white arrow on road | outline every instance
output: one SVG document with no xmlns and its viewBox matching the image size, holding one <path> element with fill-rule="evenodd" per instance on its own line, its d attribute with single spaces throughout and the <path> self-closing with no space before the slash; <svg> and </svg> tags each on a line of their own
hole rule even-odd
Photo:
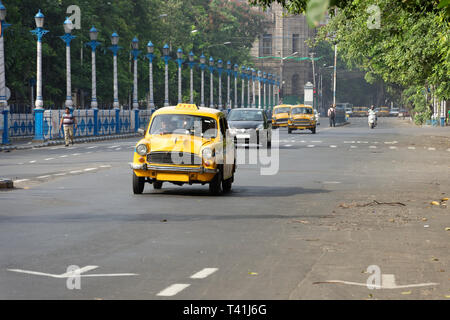
<svg viewBox="0 0 450 320">
<path fill-rule="evenodd" d="M 46 273 L 27 270 L 17 269 L 7 269 L 8 271 L 27 274 L 57 278 L 67 278 L 75 276 L 86 277 L 108 277 L 131 276 L 136 276 L 139 274 L 131 273 L 126 273 L 104 274 L 81 274 L 98 268 L 98 266 L 85 266 L 85 267 L 61 274 L 52 274 Z"/>
<path fill-rule="evenodd" d="M 397 285 L 395 280 L 395 276 L 392 274 L 381 274 L 381 285 L 370 285 L 377 289 L 399 289 L 419 287 L 440 285 L 438 283 L 424 283 L 405 285 Z M 335 284 L 342 284 L 359 286 L 363 286 L 367 287 L 369 285 L 366 283 L 361 283 L 339 280 L 328 280 L 321 282 L 315 282 L 314 284 L 326 283 Z"/>
</svg>

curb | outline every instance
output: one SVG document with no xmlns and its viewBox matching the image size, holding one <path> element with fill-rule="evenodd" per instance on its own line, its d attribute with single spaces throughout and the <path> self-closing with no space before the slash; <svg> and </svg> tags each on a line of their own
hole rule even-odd
<svg viewBox="0 0 450 320">
<path fill-rule="evenodd" d="M 59 139 L 57 140 L 50 140 L 42 143 L 26 145 L 18 146 L 11 145 L 5 146 L 0 147 L 0 152 L 8 152 L 14 150 L 22 150 L 38 148 L 58 145 L 62 145 L 65 143 L 64 139 Z M 142 135 L 139 133 L 131 133 L 127 134 L 123 134 L 104 136 L 89 137 L 75 138 L 74 141 L 76 143 L 84 143 L 102 141 L 109 140 L 122 139 L 140 136 Z"/>
<path fill-rule="evenodd" d="M 0 179 L 0 189 L 11 189 L 15 186 L 13 186 L 13 181 L 8 179 Z"/>
</svg>

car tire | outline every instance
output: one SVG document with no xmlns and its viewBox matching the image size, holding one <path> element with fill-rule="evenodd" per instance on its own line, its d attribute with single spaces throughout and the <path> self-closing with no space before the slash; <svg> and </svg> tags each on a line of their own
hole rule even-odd
<svg viewBox="0 0 450 320">
<path fill-rule="evenodd" d="M 221 168 L 216 174 L 213 179 L 209 184 L 209 190 L 211 194 L 217 196 L 221 194 L 223 190 L 222 187 L 223 174 Z"/>
<path fill-rule="evenodd" d="M 270 149 L 272 144 L 271 141 L 271 136 L 270 138 L 268 133 L 267 137 L 267 141 L 266 146 L 267 149 Z"/>
<path fill-rule="evenodd" d="M 132 181 L 133 189 L 134 194 L 142 194 L 144 189 L 145 183 L 145 178 L 139 177 L 133 172 L 133 177 Z"/>
<path fill-rule="evenodd" d="M 312 134 L 316 134 L 316 128 L 315 126 L 312 130 L 311 128 Z"/>
<path fill-rule="evenodd" d="M 164 182 L 159 181 L 155 181 L 154 180 L 153 185 L 154 190 L 158 190 L 162 189 L 163 183 Z"/>
<path fill-rule="evenodd" d="M 292 133 L 292 129 L 288 128 L 288 134 L 291 134 Z"/>
</svg>

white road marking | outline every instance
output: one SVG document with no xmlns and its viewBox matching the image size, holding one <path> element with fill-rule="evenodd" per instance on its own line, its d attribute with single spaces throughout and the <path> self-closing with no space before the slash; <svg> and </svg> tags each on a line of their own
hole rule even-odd
<svg viewBox="0 0 450 320">
<path fill-rule="evenodd" d="M 122 148 L 119 148 L 115 149 L 115 151 L 120 151 L 121 149 Z"/>
<path fill-rule="evenodd" d="M 163 296 L 168 297 L 173 296 L 177 294 L 183 290 L 190 286 L 190 284 L 174 284 L 170 286 L 158 293 L 157 296 Z"/>
<path fill-rule="evenodd" d="M 356 142 L 354 141 L 344 141 L 345 144 L 353 144 Z"/>
<path fill-rule="evenodd" d="M 189 278 L 194 279 L 203 279 L 216 272 L 217 270 L 218 272 L 218 268 L 204 268 L 204 269 L 194 274 Z"/>
<path fill-rule="evenodd" d="M 83 170 L 86 171 L 86 172 L 95 170 L 98 168 L 88 168 Z"/>
<path fill-rule="evenodd" d="M 351 145 L 353 146 L 350 146 L 350 148 L 354 149 L 359 147 L 355 146 Z"/>
<path fill-rule="evenodd" d="M 313 143 L 322 143 L 322 141 L 310 141 Z"/>
<path fill-rule="evenodd" d="M 377 146 L 369 146 L 370 149 L 377 149 Z"/>
<path fill-rule="evenodd" d="M 314 148 L 316 146 L 314 145 L 309 145 L 306 147 L 310 148 Z"/>
<path fill-rule="evenodd" d="M 45 176 L 40 176 L 36 178 L 38 179 L 44 179 L 50 177 L 50 175 L 43 175 Z"/>
<path fill-rule="evenodd" d="M 14 183 L 19 183 L 29 181 L 29 179 L 21 179 L 17 180 L 14 180 Z"/>
<path fill-rule="evenodd" d="M 76 153 L 72 154 L 72 156 L 78 156 L 82 154 L 79 153 Z"/>
<path fill-rule="evenodd" d="M 335 145 L 330 145 L 330 148 L 337 148 L 337 146 Z"/>
<path fill-rule="evenodd" d="M 289 144 L 287 144 L 283 146 L 287 147 L 291 147 L 293 146 Z"/>
<path fill-rule="evenodd" d="M 57 173 L 59 174 L 54 174 L 54 176 L 64 176 L 68 173 Z"/>
<path fill-rule="evenodd" d="M 60 158 L 65 158 L 69 156 L 67 155 L 64 155 L 60 156 Z"/>
<path fill-rule="evenodd" d="M 415 147 L 408 147 L 409 150 L 415 150 L 417 148 Z"/>
<path fill-rule="evenodd" d="M 49 158 L 45 159 L 45 161 L 50 161 L 56 159 L 54 158 Z"/>
<path fill-rule="evenodd" d="M 93 149 L 99 147 L 97 146 L 91 146 L 86 149 Z"/>
<path fill-rule="evenodd" d="M 30 165 L 32 163 L 36 163 L 36 160 L 32 160 L 34 161 L 29 161 Z"/>
<path fill-rule="evenodd" d="M 430 151 L 434 151 L 437 150 L 433 147 L 429 147 L 428 150 Z"/>
<path fill-rule="evenodd" d="M 69 173 L 73 174 L 82 173 L 82 171 L 80 170 L 74 170 L 76 171 L 72 171 Z"/>
<path fill-rule="evenodd" d="M 448 151 L 449 152 L 450 152 L 450 148 L 446 150 Z"/>
<path fill-rule="evenodd" d="M 91 154 L 93 152 L 90 151 L 88 152 L 84 153 L 86 154 Z"/>
<path fill-rule="evenodd" d="M 27 270 L 17 269 L 7 269 L 7 271 L 36 275 L 45 276 L 55 278 L 66 278 L 73 277 L 74 275 L 82 277 L 102 277 L 125 276 L 137 276 L 138 274 L 132 273 L 128 273 L 106 274 L 92 274 L 88 275 L 80 274 L 98 268 L 98 266 L 85 266 L 85 267 L 78 269 L 75 270 L 71 272 L 67 272 L 59 275 L 57 274 L 52 274 Z"/>
<path fill-rule="evenodd" d="M 399 149 L 398 148 L 394 146 L 390 146 L 389 148 L 393 150 Z"/>
<path fill-rule="evenodd" d="M 121 147 L 119 145 L 116 145 L 112 146 L 107 147 L 110 149 Z"/>
<path fill-rule="evenodd" d="M 396 144 L 399 142 L 397 141 L 394 141 L 390 142 L 383 142 L 386 144 Z"/>
<path fill-rule="evenodd" d="M 335 181 L 324 181 L 323 184 L 341 184 L 341 182 Z"/>
<path fill-rule="evenodd" d="M 99 167 L 104 168 L 110 168 L 113 166 L 109 165 L 102 165 Z"/>
</svg>

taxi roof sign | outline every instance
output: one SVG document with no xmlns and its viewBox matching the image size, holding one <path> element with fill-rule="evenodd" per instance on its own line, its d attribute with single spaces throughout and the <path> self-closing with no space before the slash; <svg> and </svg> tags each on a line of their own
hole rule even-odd
<svg viewBox="0 0 450 320">
<path fill-rule="evenodd" d="M 199 110 L 199 108 L 194 104 L 189 104 L 181 103 L 176 106 L 176 109 L 193 110 Z"/>
</svg>

